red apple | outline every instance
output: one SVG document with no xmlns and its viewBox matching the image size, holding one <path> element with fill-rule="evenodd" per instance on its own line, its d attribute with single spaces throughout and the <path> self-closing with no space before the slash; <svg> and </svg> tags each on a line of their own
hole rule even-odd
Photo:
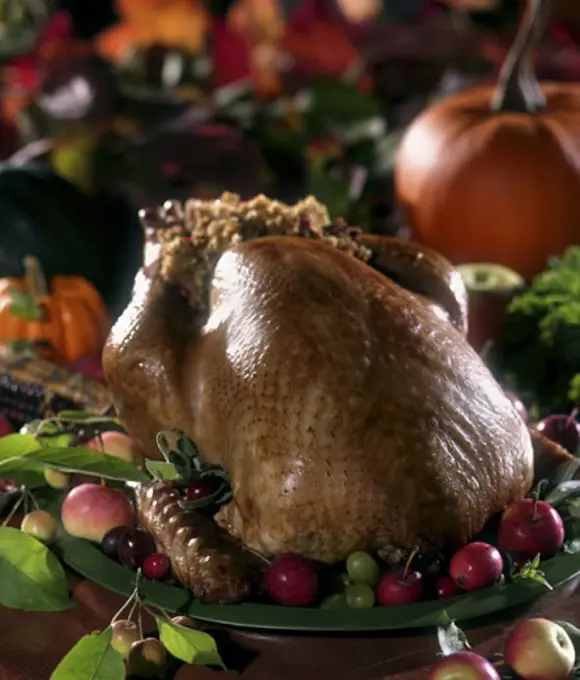
<svg viewBox="0 0 580 680">
<path fill-rule="evenodd" d="M 379 606 L 393 606 L 411 604 L 419 601 L 423 592 L 423 585 L 422 574 L 417 571 L 410 571 L 406 569 L 398 568 L 383 576 L 376 587 L 376 601 Z"/>
<path fill-rule="evenodd" d="M 65 530 L 72 536 L 97 542 L 101 542 L 106 533 L 115 527 L 132 525 L 134 521 L 134 511 L 133 504 L 121 489 L 116 489 L 96 484 L 81 484 L 70 491 L 65 498 L 61 510 L 61 518 Z"/>
<path fill-rule="evenodd" d="M 548 503 L 528 498 L 512 504 L 503 514 L 499 525 L 498 544 L 500 550 L 514 554 L 518 559 L 531 560 L 539 554 L 543 559 L 551 557 L 557 553 L 563 545 L 565 532 L 562 519 L 558 512 Z"/>
<path fill-rule="evenodd" d="M 288 554 L 279 556 L 266 571 L 263 582 L 264 589 L 271 599 L 284 606 L 308 606 L 314 602 L 318 594 L 318 573 L 310 561 L 299 555 Z"/>
<path fill-rule="evenodd" d="M 503 571 L 503 561 L 500 553 L 495 547 L 483 542 L 474 542 L 465 546 L 454 554 L 450 563 L 450 574 L 457 585 L 464 590 L 473 591 L 487 587 L 497 582 Z"/>
<path fill-rule="evenodd" d="M 88 357 L 83 357 L 77 360 L 72 366 L 72 370 L 98 382 L 105 382 L 105 378 L 101 358 L 100 356 L 90 356 Z"/>
<path fill-rule="evenodd" d="M 500 676 L 494 666 L 486 659 L 482 656 L 470 651 L 462 651 L 445 657 L 436 663 L 431 669 L 428 676 L 428 680 L 500 680 Z"/>
<path fill-rule="evenodd" d="M 504 662 L 513 669 L 523 680 L 566 680 L 571 674 L 575 661 L 576 656 L 574 646 L 567 632 L 558 624 L 550 620 L 539 618 L 533 618 L 519 622 L 513 629 L 507 637 L 504 650 Z"/>
<path fill-rule="evenodd" d="M 14 431 L 13 427 L 12 427 L 11 423 L 5 415 L 0 414 L 0 437 L 6 436 L 13 433 Z"/>
<path fill-rule="evenodd" d="M 111 456 L 139 465 L 143 464 L 143 454 L 134 442 L 128 435 L 119 432 L 109 431 L 101 434 L 88 442 L 87 447 L 93 450 L 105 453 Z"/>
</svg>

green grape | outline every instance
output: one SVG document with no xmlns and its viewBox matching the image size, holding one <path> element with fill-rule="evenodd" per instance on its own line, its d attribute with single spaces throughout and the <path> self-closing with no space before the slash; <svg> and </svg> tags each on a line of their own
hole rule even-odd
<svg viewBox="0 0 580 680">
<path fill-rule="evenodd" d="M 351 581 L 357 584 L 363 584 L 373 586 L 378 582 L 380 575 L 380 570 L 376 561 L 367 553 L 359 551 L 350 555 L 347 560 L 346 565 L 347 571 Z"/>
<path fill-rule="evenodd" d="M 373 608 L 375 601 L 375 597 L 373 589 L 369 585 L 363 584 L 352 584 L 347 587 L 345 592 L 347 605 L 351 609 L 364 609 Z"/>
<path fill-rule="evenodd" d="M 329 596 L 324 599 L 321 604 L 319 608 L 326 609 L 348 609 L 347 605 L 346 598 L 344 593 L 337 593 Z"/>
</svg>

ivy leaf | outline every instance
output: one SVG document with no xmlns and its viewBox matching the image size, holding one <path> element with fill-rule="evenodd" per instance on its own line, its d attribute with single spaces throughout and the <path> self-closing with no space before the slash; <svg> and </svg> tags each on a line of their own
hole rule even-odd
<svg viewBox="0 0 580 680">
<path fill-rule="evenodd" d="M 450 618 L 444 610 L 441 616 L 438 623 L 437 635 L 441 654 L 445 657 L 461 651 L 470 650 L 470 646 L 464 632 Z"/>
<path fill-rule="evenodd" d="M 8 291 L 11 300 L 10 309 L 11 314 L 20 318 L 31 321 L 40 321 L 43 319 L 44 315 L 42 308 L 38 305 L 36 303 L 33 296 L 16 288 L 10 288 Z"/>
<path fill-rule="evenodd" d="M 64 569 L 54 554 L 42 543 L 31 536 L 11 527 L 0 527 L 0 534 L 0 603 L 6 607 L 31 611 L 61 611 L 72 607 L 68 594 L 68 588 Z"/>
<path fill-rule="evenodd" d="M 64 472 L 86 474 L 120 481 L 146 483 L 151 481 L 149 476 L 139 468 L 130 462 L 106 454 L 82 447 L 74 447 L 70 448 L 42 448 L 32 452 L 25 457 L 26 461 L 57 469 Z M 0 476 L 2 476 L 3 465 L 0 461 Z"/>
<path fill-rule="evenodd" d="M 182 466 L 168 462 L 158 461 L 146 459 L 145 464 L 147 469 L 154 478 L 163 481 L 187 481 L 188 469 Z"/>
<path fill-rule="evenodd" d="M 219 654 L 215 640 L 206 633 L 178 625 L 164 618 L 156 617 L 161 642 L 174 657 L 189 664 L 218 666 L 225 670 L 225 665 Z"/>
<path fill-rule="evenodd" d="M 570 501 L 576 498 L 580 498 L 580 480 L 575 480 L 571 481 L 568 481 L 561 484 L 551 491 L 545 499 L 545 501 L 555 507 L 567 501 Z"/>
<path fill-rule="evenodd" d="M 50 680 L 124 680 L 126 676 L 125 664 L 120 654 L 111 647 L 112 631 L 110 627 L 101 633 L 95 632 L 82 637 L 61 661 L 50 677 Z"/>
</svg>

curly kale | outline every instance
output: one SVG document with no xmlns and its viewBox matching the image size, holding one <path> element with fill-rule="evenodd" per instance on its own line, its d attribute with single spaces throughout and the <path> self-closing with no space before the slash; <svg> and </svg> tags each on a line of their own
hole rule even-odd
<svg viewBox="0 0 580 680">
<path fill-rule="evenodd" d="M 558 412 L 568 412 L 580 403 L 580 246 L 573 246 L 560 258 L 551 260 L 548 269 L 537 277 L 526 291 L 512 300 L 507 310 L 505 336 L 496 358 L 503 378 L 525 399 L 537 407 L 541 415 Z"/>
</svg>

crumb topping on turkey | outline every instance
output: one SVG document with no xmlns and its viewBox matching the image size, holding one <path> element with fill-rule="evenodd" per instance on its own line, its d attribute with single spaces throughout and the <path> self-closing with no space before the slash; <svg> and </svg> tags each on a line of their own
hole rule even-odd
<svg viewBox="0 0 580 680">
<path fill-rule="evenodd" d="M 140 215 L 149 243 L 158 243 L 161 248 L 160 276 L 167 282 L 181 286 L 193 307 L 199 310 L 207 310 L 208 292 L 212 273 L 219 258 L 226 250 L 242 242 L 271 235 L 292 235 L 321 241 L 367 263 L 372 255 L 370 249 L 358 243 L 356 238 L 360 230 L 347 226 L 343 220 L 331 221 L 326 207 L 311 195 L 292 206 L 261 194 L 245 202 L 238 195 L 226 192 L 214 200 L 189 199 L 185 204 L 175 201 L 168 201 L 161 207 L 142 211 Z"/>
</svg>

